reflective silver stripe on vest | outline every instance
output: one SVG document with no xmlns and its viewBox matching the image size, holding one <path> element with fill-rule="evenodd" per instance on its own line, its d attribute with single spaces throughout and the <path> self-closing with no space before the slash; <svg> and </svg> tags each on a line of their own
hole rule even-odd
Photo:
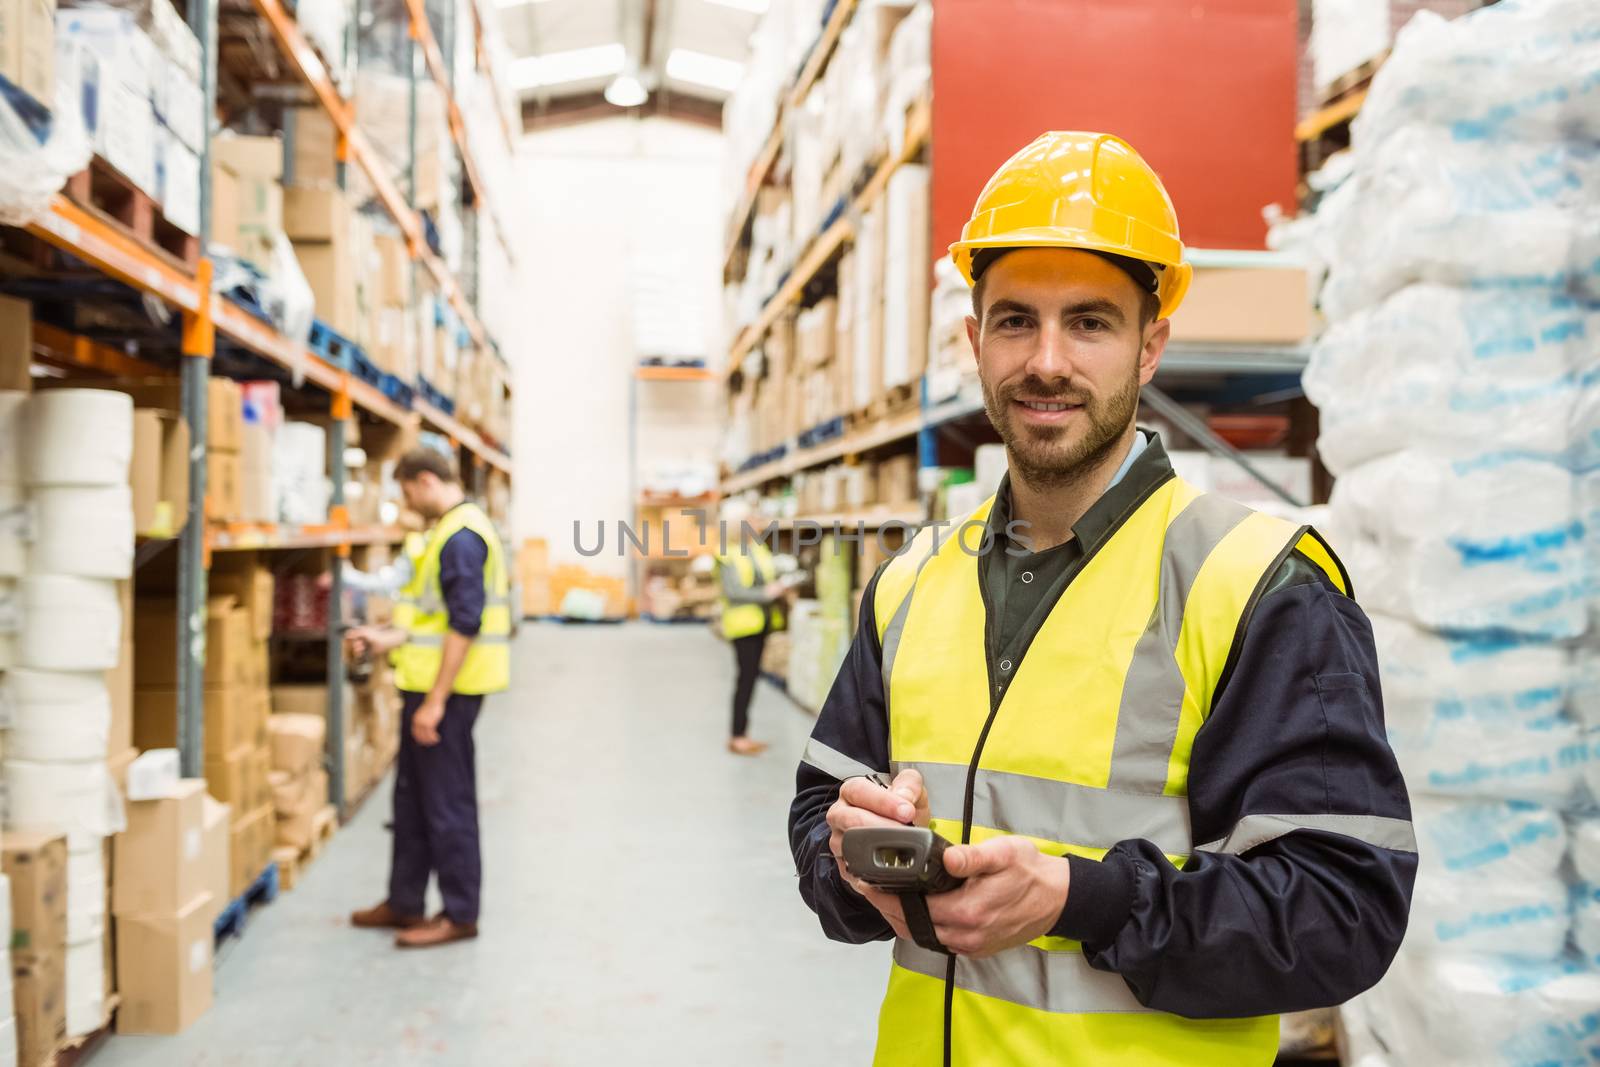
<svg viewBox="0 0 1600 1067">
<path fill-rule="evenodd" d="M 1160 794 L 1164 789 L 1179 727 L 1186 684 L 1175 657 L 1187 601 L 1201 567 L 1221 541 L 1251 513 L 1246 507 L 1218 496 L 1203 494 L 1195 499 L 1170 523 L 1165 535 L 1157 602 L 1146 628 L 1136 643 L 1121 696 L 1108 783 L 1109 788 Z"/>
<path fill-rule="evenodd" d="M 924 568 L 937 555 L 938 527 L 930 527 L 927 532 L 929 546 L 923 557 L 918 563 L 912 582 L 885 630 L 881 641 L 883 690 L 886 703 L 889 699 L 892 670 L 917 583 Z"/>
<path fill-rule="evenodd" d="M 972 823 L 1009 833 L 1087 847 L 1108 848 L 1125 839 L 1147 839 L 1169 855 L 1187 855 L 1192 848 L 1187 797 L 1129 793 L 980 768 L 974 780 Z M 967 765 L 892 762 L 893 774 L 910 767 L 922 773 L 933 818 L 962 823 Z"/>
<path fill-rule="evenodd" d="M 848 778 L 866 776 L 882 784 L 887 784 L 884 774 L 841 753 L 813 737 L 809 740 L 801 758 L 802 762 L 842 782 Z"/>
<path fill-rule="evenodd" d="M 958 989 L 1043 1011 L 1058 1013 L 1148 1013 L 1118 974 L 1093 969 L 1080 951 L 1046 951 L 1026 945 L 983 959 L 957 957 L 954 981 Z M 894 951 L 895 962 L 904 969 L 944 981 L 949 957 L 920 948 L 913 942 L 897 938 Z"/>
<path fill-rule="evenodd" d="M 408 644 L 418 647 L 442 647 L 444 640 L 444 634 L 435 634 L 431 635 L 413 635 L 408 638 Z M 472 638 L 473 645 L 499 645 L 508 644 L 510 640 L 509 634 L 480 634 Z"/>
<path fill-rule="evenodd" d="M 1401 852 L 1416 853 L 1416 840 L 1412 823 L 1401 819 L 1369 815 L 1321 814 L 1282 815 L 1255 814 L 1241 818 L 1226 838 L 1199 846 L 1197 851 L 1237 855 L 1297 830 L 1307 829 L 1342 835 L 1373 846 Z"/>
</svg>

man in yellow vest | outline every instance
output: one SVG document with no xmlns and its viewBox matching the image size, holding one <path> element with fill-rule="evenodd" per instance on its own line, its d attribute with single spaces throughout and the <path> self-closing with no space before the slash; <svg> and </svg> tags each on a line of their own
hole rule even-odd
<svg viewBox="0 0 1600 1067">
<path fill-rule="evenodd" d="M 410 576 L 397 595 L 393 627 L 352 629 L 349 640 L 358 648 L 390 653 L 402 699 L 401 739 L 394 786 L 393 847 L 388 896 L 384 902 L 351 915 L 355 926 L 397 930 L 397 945 L 410 948 L 438 945 L 477 936 L 481 877 L 473 730 L 485 694 L 505 690 L 509 684 L 510 586 L 501 541 L 492 521 L 477 505 L 467 500 L 450 459 L 432 449 L 418 448 L 400 459 L 395 472 L 408 506 L 433 525 L 419 541 L 409 542 Z M 424 914 L 425 891 L 436 874 L 444 909 L 431 919 Z"/>
<path fill-rule="evenodd" d="M 721 516 L 726 547 L 716 557 L 721 593 L 721 626 L 724 637 L 735 651 L 736 677 L 729 751 L 742 756 L 757 756 L 769 746 L 747 736 L 749 707 L 759 678 L 760 665 L 768 634 L 784 626 L 782 603 L 786 588 L 779 582 L 772 552 L 755 534 L 748 521 L 750 511 L 740 500 L 725 502 Z"/>
<path fill-rule="evenodd" d="M 1126 142 L 1100 133 L 1047 133 L 1004 165 L 984 188 L 953 258 L 974 288 L 968 328 L 989 416 L 1008 448 L 1009 472 L 998 493 L 957 530 L 926 529 L 875 575 L 864 594 L 860 629 L 802 757 L 789 829 L 803 896 L 833 940 L 896 939 L 874 1061 L 881 1065 L 1266 1066 L 1276 1057 L 1279 1012 L 1337 1004 L 1371 985 L 1385 972 L 1404 934 L 1417 859 L 1406 790 L 1384 732 L 1373 635 L 1342 567 L 1316 533 L 1200 491 L 1176 477 L 1156 435 L 1135 426 L 1140 387 L 1153 377 L 1190 278 L 1172 206 L 1156 174 Z M 925 825 L 952 842 L 943 865 L 964 884 L 944 894 L 893 896 L 844 867 L 840 840 L 850 828 Z"/>
</svg>

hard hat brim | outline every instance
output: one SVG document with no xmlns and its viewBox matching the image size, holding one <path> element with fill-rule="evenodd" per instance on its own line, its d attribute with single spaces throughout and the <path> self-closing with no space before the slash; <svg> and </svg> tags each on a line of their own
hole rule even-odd
<svg viewBox="0 0 1600 1067">
<path fill-rule="evenodd" d="M 970 288 L 975 282 L 972 271 L 974 253 L 982 250 L 1036 248 L 1066 249 L 1113 254 L 1158 264 L 1167 269 L 1161 270 L 1158 294 L 1161 305 L 1160 318 L 1169 317 L 1181 303 L 1190 285 L 1193 269 L 1189 262 L 1154 259 L 1147 254 L 1123 244 L 1100 241 L 1079 232 L 1066 232 L 1053 228 L 1042 228 L 956 242 L 950 245 L 947 251 Z"/>
</svg>

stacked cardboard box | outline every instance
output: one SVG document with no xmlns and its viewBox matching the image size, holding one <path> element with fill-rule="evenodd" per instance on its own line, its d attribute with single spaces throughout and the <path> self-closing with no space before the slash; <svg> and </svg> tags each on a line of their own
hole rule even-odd
<svg viewBox="0 0 1600 1067">
<path fill-rule="evenodd" d="M 284 198 L 280 182 L 283 166 L 283 144 L 277 137 L 244 136 L 226 133 L 214 139 L 210 147 L 213 172 L 213 210 L 211 239 L 230 248 L 242 259 L 264 270 L 271 270 L 275 242 L 284 229 Z"/>
<path fill-rule="evenodd" d="M 293 185 L 284 190 L 284 231 L 292 241 L 299 264 L 313 293 L 316 316 L 339 333 L 358 343 L 365 331 L 362 321 L 362 300 L 363 284 L 362 257 L 358 254 L 357 223 L 344 191 L 332 186 Z"/>
<path fill-rule="evenodd" d="M 67 842 L 63 834 L 27 831 L 6 833 L 2 863 L 10 886 L 11 933 L 10 969 L 20 1067 L 38 1067 L 53 1062 L 55 1052 L 66 1036 L 66 1003 L 64 970 L 67 930 Z"/>
<path fill-rule="evenodd" d="M 417 341 L 415 329 L 408 329 L 407 310 L 412 304 L 412 266 L 403 237 L 379 233 L 374 236 L 376 270 L 370 286 L 373 298 L 370 302 L 366 347 L 368 357 L 382 370 L 410 383 L 417 377 Z"/>
<path fill-rule="evenodd" d="M 275 846 L 291 848 L 299 854 L 313 844 L 316 814 L 328 804 L 329 790 L 328 774 L 323 765 L 328 720 L 322 715 L 279 712 L 270 717 L 268 727 L 271 751 L 271 771 L 269 777 L 273 799 Z"/>
<path fill-rule="evenodd" d="M 55 0 L 3 0 L 0 4 L 0 75 L 47 108 L 53 107 L 55 96 Z"/>
<path fill-rule="evenodd" d="M 850 408 L 852 377 L 851 369 L 839 353 L 839 303 L 835 297 L 827 297 L 800 313 L 796 321 L 795 345 L 796 372 L 801 398 L 800 427 L 809 428 L 843 414 Z"/>
<path fill-rule="evenodd" d="M 232 594 L 208 599 L 204 686 L 204 729 L 205 775 L 210 795 L 231 807 L 230 861 L 234 875 L 229 888 L 229 899 L 240 894 L 265 867 L 271 846 L 271 798 L 267 778 L 269 755 L 264 736 L 268 703 L 266 647 L 262 622 L 272 598 L 255 570 L 244 580 L 223 571 L 221 582 L 253 586 L 246 607 Z M 136 649 L 134 739 L 140 749 L 175 747 L 176 741 L 176 604 L 168 600 L 142 600 L 136 609 L 142 624 Z"/>
<path fill-rule="evenodd" d="M 119 1033 L 170 1034 L 182 1031 L 209 1008 L 212 1000 L 213 925 L 222 902 L 212 893 L 208 876 L 216 860 L 207 851 L 226 847 L 219 835 L 206 834 L 206 782 L 183 779 L 168 797 L 132 802 L 128 805 L 128 829 L 115 837 L 112 905 L 117 943 L 117 986 L 122 999 L 116 1025 Z"/>
</svg>

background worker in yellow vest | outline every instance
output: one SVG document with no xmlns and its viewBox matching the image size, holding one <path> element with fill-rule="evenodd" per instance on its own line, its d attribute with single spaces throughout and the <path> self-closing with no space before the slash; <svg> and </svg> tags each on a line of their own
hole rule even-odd
<svg viewBox="0 0 1600 1067">
<path fill-rule="evenodd" d="M 1372 985 L 1388 967 L 1405 931 L 1417 859 L 1405 787 L 1384 734 L 1373 633 L 1336 558 L 1315 533 L 1202 492 L 1176 478 L 1157 435 L 1135 426 L 1139 391 L 1155 374 L 1189 278 L 1172 206 L 1156 175 L 1126 143 L 1104 134 L 1048 133 L 1004 165 L 984 190 L 953 258 L 974 286 L 968 329 L 990 418 L 1007 446 L 1010 474 L 961 535 L 926 528 L 864 591 L 859 630 L 799 766 L 789 831 L 803 897 L 835 941 L 896 940 L 875 1061 L 884 1064 L 1264 1067 L 1275 1060 L 1279 1012 L 1336 1004 Z M 951 841 L 944 866 L 966 883 L 949 893 L 897 898 L 843 868 L 841 836 L 852 827 L 924 824 Z"/>
<path fill-rule="evenodd" d="M 477 936 L 481 875 L 473 729 L 485 694 L 505 689 L 509 682 L 509 587 L 501 541 L 491 521 L 477 505 L 467 500 L 450 459 L 426 447 L 407 454 L 397 464 L 395 474 L 409 507 L 432 524 L 421 540 L 408 542 L 409 576 L 397 595 L 393 627 L 353 629 L 348 638 L 357 649 L 391 653 L 402 701 L 401 738 L 394 789 L 393 848 L 388 897 L 382 903 L 351 915 L 355 926 L 396 930 L 400 947 L 426 947 Z M 444 911 L 430 919 L 425 912 L 425 895 L 431 875 L 437 875 Z"/>
<path fill-rule="evenodd" d="M 749 709 L 759 676 L 760 664 L 768 633 L 784 628 L 783 600 L 788 587 L 780 581 L 770 549 L 751 533 L 758 533 L 748 522 L 751 510 L 740 500 L 726 501 L 720 514 L 727 550 L 716 555 L 721 591 L 721 626 L 724 638 L 730 643 L 735 653 L 736 671 L 729 750 L 738 755 L 755 756 L 769 746 L 747 736 Z"/>
</svg>

